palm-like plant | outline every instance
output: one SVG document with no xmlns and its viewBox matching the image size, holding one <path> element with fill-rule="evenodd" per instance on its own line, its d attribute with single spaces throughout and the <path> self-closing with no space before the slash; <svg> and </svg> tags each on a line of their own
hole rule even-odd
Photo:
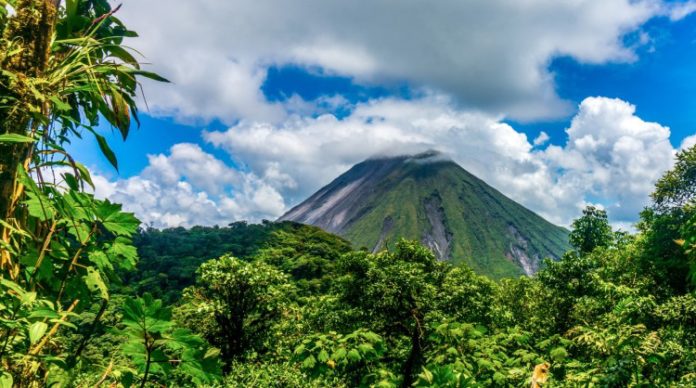
<svg viewBox="0 0 696 388">
<path fill-rule="evenodd" d="M 77 181 L 90 183 L 85 169 L 79 167 L 63 147 L 71 135 L 80 137 L 85 130 L 93 134 L 106 158 L 117 168 L 117 162 L 104 137 L 93 130 L 102 117 L 127 137 L 132 116 L 137 121 L 136 93 L 138 88 L 137 75 L 164 80 L 153 73 L 142 71 L 138 62 L 122 44 L 123 37 L 136 36 L 116 19 L 106 0 L 98 1 L 67 0 L 65 9 L 58 9 L 54 0 L 0 0 L 0 5 L 13 7 L 16 11 L 13 17 L 3 16 L 0 26 L 4 27 L 3 36 L 0 42 L 0 63 L 2 67 L 0 78 L 0 178 L 0 215 L 3 221 L 2 241 L 5 245 L 0 264 L 14 279 L 19 273 L 18 263 L 12 259 L 10 245 L 19 248 L 11 236 L 23 228 L 24 220 L 17 210 L 24 193 L 24 186 L 18 182 L 17 168 L 22 165 L 27 171 L 36 173 L 40 185 L 46 184 L 39 173 L 40 169 L 62 166 L 73 167 Z"/>
</svg>

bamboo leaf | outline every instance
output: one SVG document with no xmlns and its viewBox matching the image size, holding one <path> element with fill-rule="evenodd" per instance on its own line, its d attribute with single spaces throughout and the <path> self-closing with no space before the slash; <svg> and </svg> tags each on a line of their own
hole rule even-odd
<svg viewBox="0 0 696 388">
<path fill-rule="evenodd" d="M 170 81 L 167 79 L 155 73 L 141 70 L 136 70 L 131 72 L 134 74 L 139 75 L 149 79 L 155 80 L 156 81 L 169 83 Z"/>
<path fill-rule="evenodd" d="M 0 136 L 0 143 L 32 143 L 36 141 L 36 140 L 31 137 L 23 135 L 17 134 L 3 134 L 1 135 Z"/>
<path fill-rule="evenodd" d="M 78 162 L 74 162 L 74 167 L 79 171 L 81 179 L 94 189 L 95 187 L 91 177 L 91 175 L 88 169 L 82 164 Z"/>
<path fill-rule="evenodd" d="M 117 159 L 114 152 L 109 146 L 104 136 L 95 133 L 96 138 L 99 146 L 103 154 L 114 168 L 118 171 L 118 164 Z"/>
</svg>

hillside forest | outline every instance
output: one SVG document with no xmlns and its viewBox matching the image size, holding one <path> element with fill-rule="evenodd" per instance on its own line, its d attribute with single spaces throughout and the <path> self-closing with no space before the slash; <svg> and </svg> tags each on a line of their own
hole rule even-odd
<svg viewBox="0 0 696 388">
<path fill-rule="evenodd" d="M 160 76 L 143 70 L 123 38 L 137 39 L 106 0 L 0 0 L 0 387 L 351 387 L 355 386 L 394 387 L 595 387 L 694 387 L 696 381 L 696 146 L 677 153 L 675 166 L 656 183 L 651 204 L 641 213 L 636 233 L 613 231 L 603 210 L 589 206 L 572 225 L 569 250 L 559 261 L 547 260 L 535 275 L 494 281 L 463 266 L 441 261 L 416 241 L 389 241 L 383 251 L 374 254 L 314 227 L 289 222 L 167 229 L 142 228 L 137 218 L 110 201 L 95 198 L 89 170 L 65 149 L 72 139 L 92 136 L 105 158 L 118 168 L 118 160 L 97 125 L 109 125 L 125 139 L 138 122 L 136 96 L 142 78 L 168 82 Z"/>
</svg>

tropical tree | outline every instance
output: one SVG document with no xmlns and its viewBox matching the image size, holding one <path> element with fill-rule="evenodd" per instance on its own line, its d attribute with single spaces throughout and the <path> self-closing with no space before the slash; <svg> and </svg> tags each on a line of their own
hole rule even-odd
<svg viewBox="0 0 696 388">
<path fill-rule="evenodd" d="M 641 222 L 637 225 L 643 236 L 642 240 L 643 250 L 642 259 L 644 270 L 655 273 L 661 278 L 662 282 L 670 287 L 674 292 L 683 293 L 692 285 L 696 284 L 694 272 L 693 240 L 694 230 L 692 226 L 696 217 L 696 145 L 677 153 L 675 166 L 661 177 L 656 184 L 655 190 L 652 194 L 653 204 L 641 213 Z"/>
<path fill-rule="evenodd" d="M 288 296 L 293 294 L 293 288 L 287 276 L 275 268 L 263 262 L 246 262 L 230 256 L 224 256 L 218 259 L 206 262 L 199 268 L 197 284 L 185 290 L 183 301 L 189 305 L 181 310 L 182 320 L 206 338 L 212 344 L 220 348 L 222 357 L 226 364 L 225 370 L 229 371 L 232 362 L 243 359 L 250 352 L 262 353 L 273 346 L 269 343 L 270 330 L 281 317 L 288 302 Z"/>
<path fill-rule="evenodd" d="M 662 211 L 675 208 L 682 208 L 688 204 L 692 204 L 696 196 L 696 145 L 677 152 L 675 166 L 661 177 L 656 184 L 655 190 L 651 195 L 654 203 L 654 207 Z"/>
<path fill-rule="evenodd" d="M 386 339 L 388 347 L 406 346 L 401 355 L 402 359 L 397 362 L 402 381 L 402 386 L 410 386 L 424 361 L 424 345 L 428 336 L 428 327 L 426 319 L 436 308 L 436 296 L 450 266 L 439 262 L 431 251 L 416 242 L 400 240 L 393 252 L 385 251 L 373 255 L 363 251 L 345 255 L 337 262 L 342 301 L 346 306 L 360 312 L 355 315 L 356 325 L 361 323 Z"/>
<path fill-rule="evenodd" d="M 609 224 L 606 211 L 592 206 L 587 206 L 583 211 L 583 215 L 572 223 L 572 230 L 569 236 L 570 244 L 582 254 L 586 254 L 591 252 L 598 247 L 607 247 L 612 243 L 613 235 L 611 227 Z"/>
</svg>

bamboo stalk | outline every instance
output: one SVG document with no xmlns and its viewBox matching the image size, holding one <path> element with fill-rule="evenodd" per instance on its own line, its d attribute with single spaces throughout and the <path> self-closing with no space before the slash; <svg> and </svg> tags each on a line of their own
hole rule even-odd
<svg viewBox="0 0 696 388">
<path fill-rule="evenodd" d="M 61 323 L 66 321 L 68 314 L 72 312 L 72 311 L 76 306 L 79 302 L 79 299 L 76 299 L 63 314 L 58 322 L 56 322 L 47 335 L 45 335 L 39 343 L 31 351 L 30 349 L 29 355 L 36 356 L 52 336 L 56 334 L 59 329 Z"/>
<path fill-rule="evenodd" d="M 33 281 L 38 272 L 39 268 L 41 265 L 49 246 L 56 228 L 57 224 L 56 220 L 53 220 L 51 226 L 47 235 L 44 240 L 37 260 L 35 264 L 35 267 L 30 279 L 30 283 Z"/>
<path fill-rule="evenodd" d="M 111 372 L 113 368 L 114 364 L 113 360 L 111 360 L 103 375 L 102 375 L 100 379 L 95 385 L 97 387 L 98 387 L 105 382 Z"/>
</svg>

